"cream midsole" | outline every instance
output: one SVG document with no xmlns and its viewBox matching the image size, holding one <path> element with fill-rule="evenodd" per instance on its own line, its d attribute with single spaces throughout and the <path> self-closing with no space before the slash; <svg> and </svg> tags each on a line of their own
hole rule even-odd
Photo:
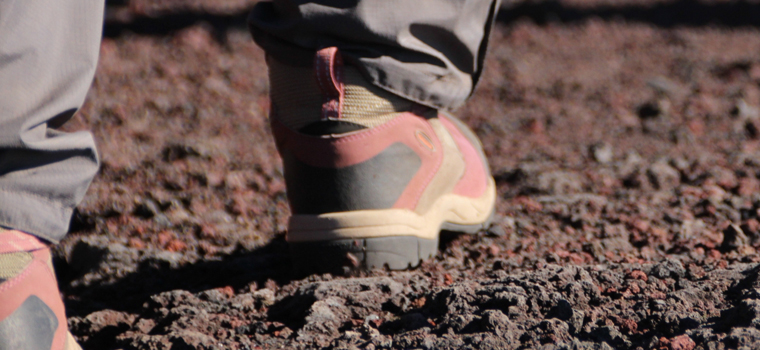
<svg viewBox="0 0 760 350">
<path fill-rule="evenodd" d="M 73 337 L 70 332 L 67 332 L 64 347 L 65 350 L 82 350 L 81 348 Z"/>
<path fill-rule="evenodd" d="M 494 207 L 496 193 L 494 180 L 490 177 L 488 186 L 484 194 L 477 198 L 472 198 L 451 194 L 440 196 L 426 213 L 421 215 L 406 209 L 363 210 L 357 211 L 329 213 L 318 215 L 295 215 L 290 218 L 288 227 L 287 242 L 300 242 L 397 236 L 414 236 L 426 239 L 435 239 L 439 233 L 441 226 L 444 222 L 461 225 L 476 225 L 484 223 L 489 217 Z"/>
</svg>

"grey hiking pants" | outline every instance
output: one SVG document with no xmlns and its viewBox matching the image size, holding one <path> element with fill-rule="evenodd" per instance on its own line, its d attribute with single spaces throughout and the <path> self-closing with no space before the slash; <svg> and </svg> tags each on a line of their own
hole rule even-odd
<svg viewBox="0 0 760 350">
<path fill-rule="evenodd" d="M 65 133 L 55 130 L 70 118 L 83 102 L 95 72 L 101 36 L 104 1 L 100 0 L 0 0 L 0 226 L 24 231 L 55 242 L 62 238 L 67 231 L 74 206 L 79 203 L 98 168 L 98 159 L 93 138 L 88 132 Z"/>
<path fill-rule="evenodd" d="M 329 0 L 317 1 L 295 0 L 277 0 L 257 4 L 249 18 L 249 25 L 255 41 L 277 60 L 295 66 L 312 65 L 315 50 L 334 46 L 339 49 L 345 61 L 357 67 L 370 82 L 400 96 L 434 108 L 455 108 L 461 105 L 471 93 L 480 76 L 491 26 L 501 0 Z"/>
<path fill-rule="evenodd" d="M 79 203 L 98 168 L 98 159 L 92 136 L 86 132 L 65 133 L 55 130 L 71 117 L 84 100 L 96 67 L 103 16 L 103 0 L 0 0 L 0 227 L 21 230 L 53 242 L 60 240 L 67 232 L 73 208 Z M 277 0 L 257 4 L 249 19 L 251 30 L 257 43 L 278 60 L 295 65 L 312 65 L 314 50 L 337 45 L 348 64 L 356 65 L 369 81 L 403 97 L 434 107 L 453 108 L 462 104 L 470 94 L 481 73 L 488 33 L 500 0 L 323 0 L 310 2 L 299 0 Z"/>
</svg>

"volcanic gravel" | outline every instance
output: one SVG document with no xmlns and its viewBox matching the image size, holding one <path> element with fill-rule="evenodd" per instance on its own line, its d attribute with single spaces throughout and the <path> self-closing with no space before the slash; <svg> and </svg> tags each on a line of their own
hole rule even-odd
<svg viewBox="0 0 760 350">
<path fill-rule="evenodd" d="M 481 136 L 498 186 L 497 216 L 492 228 L 475 235 L 444 234 L 438 256 L 409 271 L 376 270 L 349 276 L 293 274 L 284 235 L 288 214 L 282 168 L 267 126 L 268 84 L 263 52 L 252 41 L 243 21 L 253 1 L 171 1 L 125 0 L 109 3 L 98 73 L 83 109 L 64 129 L 94 131 L 104 164 L 71 226 L 71 233 L 56 249 L 55 263 L 72 331 L 85 349 L 472 349 L 715 349 L 760 348 L 760 56 L 759 5 L 751 1 L 632 0 L 628 1 L 506 1 L 492 34 L 485 72 L 469 104 L 455 112 Z"/>
</svg>

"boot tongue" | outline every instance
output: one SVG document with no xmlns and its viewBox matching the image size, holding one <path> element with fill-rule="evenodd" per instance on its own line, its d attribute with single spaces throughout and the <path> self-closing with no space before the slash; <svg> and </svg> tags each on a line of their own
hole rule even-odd
<svg viewBox="0 0 760 350">
<path fill-rule="evenodd" d="M 314 65 L 316 78 L 320 89 L 324 97 L 322 105 L 321 121 L 341 119 L 344 99 L 343 68 L 343 62 L 341 54 L 336 47 L 327 47 L 316 52 Z"/>
<path fill-rule="evenodd" d="M 12 253 L 0 254 L 0 283 L 15 277 L 25 269 L 33 259 L 33 255 L 28 252 L 16 252 Z"/>
<path fill-rule="evenodd" d="M 0 283 L 16 276 L 20 273 L 30 264 L 34 257 L 32 252 L 41 249 L 46 249 L 47 245 L 34 236 L 19 231 L 11 230 L 7 230 L 0 228 Z"/>
<path fill-rule="evenodd" d="M 359 69 L 350 65 L 345 65 L 338 49 L 334 47 L 318 50 L 314 57 L 313 66 L 309 67 L 286 65 L 268 56 L 270 87 L 270 95 L 272 104 L 271 117 L 289 128 L 312 135 L 320 135 L 342 133 L 375 127 L 390 121 L 402 113 L 412 111 L 419 105 L 394 94 L 372 84 L 364 77 Z"/>
</svg>

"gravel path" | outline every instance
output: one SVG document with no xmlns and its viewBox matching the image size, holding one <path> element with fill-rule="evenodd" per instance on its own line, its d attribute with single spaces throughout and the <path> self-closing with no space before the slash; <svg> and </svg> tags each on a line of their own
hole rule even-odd
<svg viewBox="0 0 760 350">
<path fill-rule="evenodd" d="M 250 1 L 129 1 L 109 6 L 99 70 L 85 106 L 67 130 L 93 129 L 105 164 L 75 218 L 71 235 L 56 249 L 56 264 L 72 331 L 86 349 L 267 349 L 271 348 L 412 349 L 712 349 L 760 347 L 760 178 L 760 34 L 752 15 L 760 13 L 760 4 L 750 1 L 594 0 L 508 1 L 493 32 L 485 74 L 470 103 L 456 113 L 482 137 L 498 185 L 497 221 L 488 231 L 470 236 L 445 235 L 439 255 L 414 271 L 370 271 L 357 276 L 298 276 L 291 274 L 290 257 L 283 238 L 288 212 L 280 163 L 267 127 L 267 79 L 263 53 L 252 43 L 243 23 Z"/>
</svg>

